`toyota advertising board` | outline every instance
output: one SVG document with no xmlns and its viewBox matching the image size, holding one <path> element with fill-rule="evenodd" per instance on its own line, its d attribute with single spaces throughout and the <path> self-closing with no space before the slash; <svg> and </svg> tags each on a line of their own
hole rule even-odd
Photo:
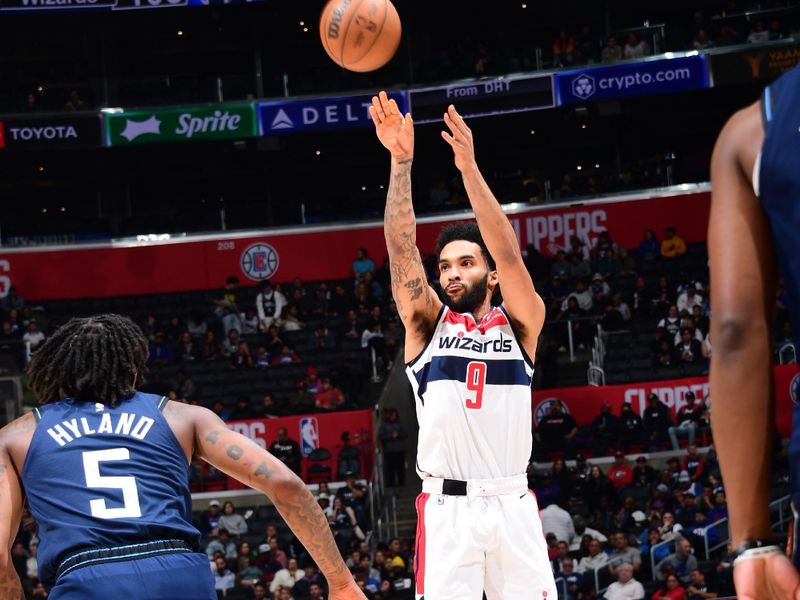
<svg viewBox="0 0 800 600">
<path fill-rule="evenodd" d="M 99 113 L 90 113 L 54 114 L 36 116 L 20 115 L 0 116 L 0 149 L 11 150 L 35 150 L 57 148 L 97 147 L 102 145 L 101 121 Z"/>
</svg>

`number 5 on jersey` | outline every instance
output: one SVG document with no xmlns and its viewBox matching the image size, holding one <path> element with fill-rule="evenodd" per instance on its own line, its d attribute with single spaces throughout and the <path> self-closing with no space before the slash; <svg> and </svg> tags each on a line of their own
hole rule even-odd
<svg viewBox="0 0 800 600">
<path fill-rule="evenodd" d="M 466 384 L 468 390 L 475 393 L 475 398 L 467 396 L 465 405 L 469 409 L 480 409 L 482 406 L 483 394 L 486 381 L 486 374 L 487 366 L 485 362 L 475 361 L 469 363 L 467 367 Z"/>
<path fill-rule="evenodd" d="M 104 450 L 83 452 L 83 462 L 87 488 L 121 490 L 123 497 L 123 507 L 108 508 L 105 499 L 99 498 L 90 500 L 90 507 L 92 516 L 103 519 L 136 518 L 141 517 L 140 502 L 135 478 L 131 476 L 112 477 L 100 475 L 100 463 L 108 461 L 126 461 L 131 459 L 127 447 Z"/>
</svg>

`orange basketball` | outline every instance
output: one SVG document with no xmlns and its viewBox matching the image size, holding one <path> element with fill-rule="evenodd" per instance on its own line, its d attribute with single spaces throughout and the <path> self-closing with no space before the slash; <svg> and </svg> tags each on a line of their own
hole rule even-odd
<svg viewBox="0 0 800 600">
<path fill-rule="evenodd" d="M 386 64 L 394 55 L 399 45 L 401 37 L 401 23 L 396 9 L 389 0 L 330 0 L 324 8 L 320 21 L 320 34 L 323 45 L 328 55 L 338 64 L 346 69 L 357 72 L 366 72 L 375 70 Z"/>
</svg>

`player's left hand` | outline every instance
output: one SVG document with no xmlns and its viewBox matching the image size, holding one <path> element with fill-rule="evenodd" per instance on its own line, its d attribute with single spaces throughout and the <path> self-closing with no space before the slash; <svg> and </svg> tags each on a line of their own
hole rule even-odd
<svg viewBox="0 0 800 600">
<path fill-rule="evenodd" d="M 441 132 L 442 138 L 450 145 L 454 152 L 455 166 L 463 173 L 476 166 L 474 154 L 474 149 L 472 133 L 462 116 L 458 113 L 453 105 L 450 105 L 447 112 L 444 115 L 444 121 L 452 133 L 450 134 L 444 131 Z"/>
</svg>

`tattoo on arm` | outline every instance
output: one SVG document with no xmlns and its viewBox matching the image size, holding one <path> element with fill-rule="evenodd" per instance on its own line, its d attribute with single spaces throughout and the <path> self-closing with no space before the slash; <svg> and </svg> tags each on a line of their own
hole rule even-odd
<svg viewBox="0 0 800 600">
<path fill-rule="evenodd" d="M 218 441 L 220 432 L 218 431 L 211 431 L 206 438 L 206 441 L 212 443 L 210 444 L 214 444 Z"/>
<path fill-rule="evenodd" d="M 12 600 L 25 600 L 25 598 L 20 580 L 10 560 L 6 572 L 0 574 L 0 598 Z"/>
<path fill-rule="evenodd" d="M 266 462 L 261 462 L 260 464 L 254 473 L 256 477 L 262 477 L 265 479 L 269 479 L 273 475 L 274 471 L 268 467 Z"/>
<path fill-rule="evenodd" d="M 392 290 L 399 314 L 404 321 L 409 316 L 405 300 L 416 301 L 425 291 L 424 286 L 426 281 L 424 268 L 416 244 L 416 221 L 412 202 L 411 185 L 411 160 L 393 164 L 384 217 L 384 231 L 389 252 Z M 433 303 L 430 294 L 426 294 L 426 303 L 429 307 Z M 404 287 L 407 291 L 402 293 Z"/>
<path fill-rule="evenodd" d="M 243 449 L 237 445 L 233 444 L 228 447 L 226 452 L 229 457 L 234 460 L 239 460 L 243 453 Z"/>
</svg>

